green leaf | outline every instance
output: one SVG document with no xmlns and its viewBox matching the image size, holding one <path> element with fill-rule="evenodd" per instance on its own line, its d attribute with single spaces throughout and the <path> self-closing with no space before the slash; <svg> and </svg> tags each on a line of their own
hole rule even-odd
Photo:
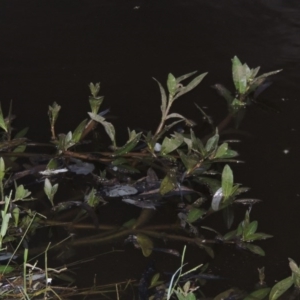
<svg viewBox="0 0 300 300">
<path fill-rule="evenodd" d="M 177 84 L 186 79 L 197 73 L 197 71 L 193 71 L 193 72 L 183 75 L 177 78 L 176 79 Z"/>
<path fill-rule="evenodd" d="M 230 296 L 236 293 L 236 290 L 233 288 L 231 288 L 217 295 L 213 300 L 221 300 L 225 299 L 230 298 Z"/>
<path fill-rule="evenodd" d="M 15 228 L 16 227 L 18 227 L 20 213 L 20 209 L 16 206 L 16 208 L 15 206 L 12 212 L 13 217 L 14 221 Z"/>
<path fill-rule="evenodd" d="M 269 300 L 275 300 L 277 299 L 289 289 L 293 284 L 293 280 L 292 276 L 290 276 L 280 281 L 274 285 L 271 291 L 269 296 Z"/>
<path fill-rule="evenodd" d="M 27 127 L 23 129 L 17 133 L 14 137 L 14 139 L 16 139 L 24 137 L 27 133 L 29 129 L 29 127 Z"/>
<path fill-rule="evenodd" d="M 188 92 L 195 88 L 196 86 L 200 84 L 200 83 L 207 74 L 208 73 L 204 73 L 199 75 L 195 78 L 186 86 L 180 88 L 179 91 L 174 98 L 174 100 L 178 98 Z"/>
<path fill-rule="evenodd" d="M 225 234 L 223 238 L 225 240 L 230 240 L 236 237 L 237 230 L 232 230 L 234 231 L 231 231 Z"/>
<path fill-rule="evenodd" d="M 183 142 L 183 137 L 179 135 L 175 135 L 177 136 L 171 138 L 165 137 L 163 141 L 161 151 L 161 155 L 165 155 L 172 152 L 178 148 Z"/>
<path fill-rule="evenodd" d="M 223 216 L 226 226 L 227 229 L 230 229 L 233 223 L 234 219 L 234 212 L 232 206 L 226 206 L 223 210 Z"/>
<path fill-rule="evenodd" d="M 274 75 L 282 71 L 282 69 L 274 71 L 273 71 L 266 73 L 263 74 L 256 78 L 257 79 L 265 78 L 270 76 L 273 75 Z"/>
<path fill-rule="evenodd" d="M 25 190 L 23 185 L 19 185 L 16 190 L 15 193 L 15 199 L 13 200 L 21 200 L 29 196 L 30 196 L 31 192 L 28 190 L 26 188 Z"/>
<path fill-rule="evenodd" d="M 218 144 L 219 140 L 219 135 L 217 131 L 217 129 L 215 135 L 208 139 L 207 144 L 206 142 L 205 148 L 207 152 L 210 152 L 215 150 Z"/>
<path fill-rule="evenodd" d="M 137 242 L 138 244 L 141 248 L 144 256 L 147 257 L 151 255 L 153 248 L 153 243 L 151 239 L 147 236 L 143 234 L 137 234 Z"/>
<path fill-rule="evenodd" d="M 60 104 L 59 106 L 55 101 L 52 105 L 53 106 L 49 106 L 48 114 L 50 118 L 51 124 L 53 124 L 54 125 L 58 117 L 59 112 L 61 108 Z"/>
<path fill-rule="evenodd" d="M 0 103 L 0 126 L 6 133 L 8 130 L 7 125 L 3 116 L 1 105 Z"/>
<path fill-rule="evenodd" d="M 256 221 L 252 221 L 247 228 L 244 229 L 246 238 L 249 235 L 251 235 L 255 233 L 257 229 L 258 225 L 258 222 Z"/>
<path fill-rule="evenodd" d="M 9 220 L 11 217 L 11 213 L 6 213 L 8 214 L 3 214 L 2 218 L 2 222 L 1 227 L 0 234 L 2 238 L 6 235 L 7 230 L 9 222 Z"/>
<path fill-rule="evenodd" d="M 265 254 L 264 250 L 260 247 L 256 245 L 250 244 L 246 244 L 246 248 L 252 252 L 253 253 L 263 256 L 265 256 Z"/>
<path fill-rule="evenodd" d="M 201 218 L 205 213 L 205 211 L 201 209 L 197 208 L 192 208 L 188 213 L 186 221 L 189 223 L 192 223 Z"/>
<path fill-rule="evenodd" d="M 163 115 L 165 114 L 167 106 L 167 98 L 165 90 L 159 81 L 154 78 L 153 79 L 158 83 L 161 95 L 161 110 Z"/>
<path fill-rule="evenodd" d="M 136 222 L 136 219 L 131 219 L 122 224 L 122 227 L 127 229 L 131 229 L 135 226 Z"/>
<path fill-rule="evenodd" d="M 172 97 L 175 95 L 177 88 L 176 78 L 173 76 L 174 75 L 170 73 L 168 74 L 167 85 L 169 93 Z"/>
<path fill-rule="evenodd" d="M 222 190 L 224 197 L 225 201 L 231 195 L 233 184 L 233 174 L 231 168 L 230 169 L 229 165 L 225 165 L 225 166 L 222 173 Z"/>
<path fill-rule="evenodd" d="M 119 148 L 114 152 L 113 156 L 120 156 L 125 154 L 131 151 L 138 143 L 141 137 L 142 133 L 143 132 L 141 132 L 137 134 L 133 131 L 134 133 L 132 137 L 127 141 L 125 145 Z"/>
<path fill-rule="evenodd" d="M 254 291 L 245 297 L 243 300 L 263 300 L 269 293 L 271 289 L 271 288 L 266 287 L 268 288 L 262 288 L 255 291 Z"/>
<path fill-rule="evenodd" d="M 1 156 L 0 161 L 0 181 L 2 181 L 5 175 L 5 164 L 3 159 Z"/>
<path fill-rule="evenodd" d="M 256 76 L 258 73 L 260 69 L 260 67 L 258 67 L 256 68 L 251 70 L 251 73 L 250 80 L 253 80 Z"/>
<path fill-rule="evenodd" d="M 106 119 L 101 116 L 100 116 L 97 114 L 90 112 L 88 112 L 89 115 L 91 119 L 97 122 L 98 122 L 104 126 L 106 132 L 110 138 L 113 143 L 114 145 L 115 143 L 115 130 L 114 126 L 110 123 L 104 120 Z"/>
<path fill-rule="evenodd" d="M 232 72 L 234 84 L 236 88 L 236 89 L 240 94 L 244 94 L 246 92 L 247 84 L 247 77 L 246 72 L 247 74 L 247 69 L 245 65 L 242 65 L 240 61 L 236 55 L 232 60 Z"/>
<path fill-rule="evenodd" d="M 222 156 L 221 158 L 232 158 L 238 156 L 238 152 L 234 151 L 235 150 L 228 149 Z"/>
<path fill-rule="evenodd" d="M 94 97 L 96 98 L 100 90 L 100 82 L 99 82 L 95 84 L 91 82 L 89 85 L 90 91 L 93 96 Z"/>
<path fill-rule="evenodd" d="M 218 94 L 224 98 L 227 102 L 228 107 L 231 107 L 231 104 L 234 98 L 229 90 L 226 89 L 223 85 L 219 84 L 216 84 L 212 87 L 217 90 Z"/>
<path fill-rule="evenodd" d="M 82 134 L 84 130 L 87 123 L 87 119 L 86 119 L 82 121 L 77 127 L 74 131 L 72 136 L 72 140 L 74 143 L 78 143 L 80 140 Z"/>
<path fill-rule="evenodd" d="M 243 222 L 241 222 L 238 226 L 236 234 L 237 236 L 241 236 L 243 233 L 243 224 L 242 226 Z"/>
<path fill-rule="evenodd" d="M 193 150 L 199 152 L 203 157 L 206 153 L 206 151 L 202 142 L 199 138 L 196 137 L 192 129 L 190 131 L 192 143 L 192 146 Z"/>
<path fill-rule="evenodd" d="M 295 261 L 290 258 L 289 259 L 289 266 L 293 273 L 298 274 L 296 275 L 300 275 L 300 271 L 298 266 L 295 262 Z"/>
<path fill-rule="evenodd" d="M 218 148 L 214 157 L 215 158 L 223 158 L 226 153 L 227 153 L 228 149 L 228 143 L 225 143 L 221 144 Z"/>
<path fill-rule="evenodd" d="M 52 185 L 49 179 L 47 178 L 45 179 L 44 188 L 45 194 L 46 194 L 49 199 L 51 195 Z"/>
<path fill-rule="evenodd" d="M 160 274 L 158 273 L 156 273 L 152 276 L 149 288 L 153 288 L 152 287 L 156 286 L 159 281 Z"/>
<path fill-rule="evenodd" d="M 10 273 L 15 270 L 15 268 L 11 266 L 7 265 L 6 266 L 4 265 L 0 265 L 0 274 L 6 274 Z"/>
<path fill-rule="evenodd" d="M 178 150 L 179 155 L 182 162 L 187 170 L 188 173 L 196 166 L 199 161 L 199 159 L 197 155 L 192 155 L 194 154 L 188 155 L 184 154 L 182 151 Z"/>
<path fill-rule="evenodd" d="M 56 158 L 52 158 L 48 163 L 46 167 L 47 170 L 54 170 L 58 168 L 59 164 L 58 165 L 58 160 Z"/>
<path fill-rule="evenodd" d="M 252 233 L 254 234 L 249 234 L 245 236 L 245 241 L 251 241 L 260 240 L 264 240 L 268 238 L 272 238 L 273 236 L 268 234 L 262 233 Z"/>
<path fill-rule="evenodd" d="M 163 195 L 167 194 L 167 193 L 172 191 L 175 187 L 173 178 L 172 178 L 168 175 L 166 175 L 162 181 L 160 187 L 160 194 Z"/>
<path fill-rule="evenodd" d="M 13 150 L 14 153 L 23 153 L 26 149 L 26 145 L 20 145 L 15 148 Z M 18 157 L 10 157 L 11 162 L 12 161 L 15 161 Z"/>
</svg>

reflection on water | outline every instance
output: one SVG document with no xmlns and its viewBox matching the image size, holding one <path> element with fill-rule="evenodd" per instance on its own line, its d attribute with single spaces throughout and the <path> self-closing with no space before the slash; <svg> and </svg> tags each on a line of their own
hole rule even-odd
<svg viewBox="0 0 300 300">
<path fill-rule="evenodd" d="M 45 133 L 49 132 L 47 112 L 48 105 L 55 101 L 62 105 L 62 118 L 58 124 L 58 130 L 66 132 L 73 128 L 86 117 L 88 88 L 88 83 L 101 81 L 102 94 L 106 96 L 104 107 L 110 107 L 113 114 L 119 116 L 116 126 L 143 126 L 147 129 L 154 128 L 159 112 L 159 95 L 155 84 L 151 79 L 152 75 L 162 82 L 170 70 L 177 76 L 197 69 L 201 72 L 209 71 L 209 75 L 198 90 L 188 97 L 179 111 L 187 117 L 196 121 L 200 114 L 193 108 L 193 101 L 208 107 L 208 114 L 221 119 L 221 112 L 214 112 L 214 104 L 221 101 L 209 86 L 219 82 L 230 86 L 230 58 L 236 55 L 253 67 L 260 65 L 267 71 L 279 69 L 285 70 L 274 79 L 274 83 L 266 97 L 283 107 L 280 115 L 264 114 L 253 109 L 250 110 L 242 129 L 252 134 L 255 138 L 244 138 L 239 149 L 247 165 L 236 168 L 238 180 L 253 188 L 253 197 L 265 200 L 253 213 L 261 220 L 260 227 L 276 236 L 269 244 L 266 260 L 258 260 L 251 255 L 243 268 L 250 270 L 265 266 L 267 278 L 271 283 L 283 277 L 280 272 L 287 272 L 287 256 L 300 261 L 299 250 L 300 242 L 289 234 L 298 227 L 299 193 L 295 178 L 299 178 L 299 167 L 295 163 L 299 150 L 299 106 L 298 101 L 300 74 L 300 5 L 298 1 L 267 0 L 241 2 L 237 1 L 166 1 L 134 0 L 120 4 L 116 1 L 69 1 L 65 3 L 58 1 L 34 1 L 1 3 L 0 32 L 2 44 L 0 51 L 0 97 L 4 110 L 8 109 L 8 100 L 14 99 L 14 110 L 19 120 L 18 126 L 30 125 L 30 138 L 47 140 Z M 245 256 L 234 255 L 234 248 L 220 253 L 219 263 L 226 265 L 228 271 L 243 276 L 236 271 L 245 261 Z M 170 269 L 174 262 L 166 261 L 163 266 Z M 135 274 L 141 274 L 143 269 L 135 265 Z M 286 148 L 291 149 L 286 156 L 281 152 Z M 283 103 L 282 98 L 290 100 Z"/>
</svg>

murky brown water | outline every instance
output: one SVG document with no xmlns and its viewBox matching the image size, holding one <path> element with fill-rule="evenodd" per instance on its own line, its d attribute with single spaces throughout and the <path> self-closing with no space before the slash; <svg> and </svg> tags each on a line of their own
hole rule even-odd
<svg viewBox="0 0 300 300">
<path fill-rule="evenodd" d="M 85 117 L 88 110 L 88 83 L 101 81 L 101 93 L 106 96 L 103 106 L 110 107 L 113 114 L 118 116 L 117 126 L 154 128 L 158 121 L 160 100 L 158 89 L 152 77 L 164 82 L 169 71 L 178 76 L 194 70 L 208 71 L 209 75 L 194 92 L 184 98 L 175 108 L 184 115 L 196 121 L 199 116 L 193 105 L 194 101 L 208 108 L 208 112 L 218 121 L 224 116 L 224 110 L 216 110 L 222 100 L 210 87 L 214 82 L 231 86 L 231 58 L 235 55 L 252 67 L 260 65 L 264 72 L 279 69 L 285 70 L 273 78 L 274 85 L 263 95 L 281 107 L 280 114 L 270 114 L 251 108 L 241 128 L 252 136 L 242 136 L 243 143 L 238 148 L 246 164 L 234 168 L 237 181 L 252 188 L 250 195 L 265 200 L 252 211 L 252 218 L 259 220 L 259 230 L 275 235 L 274 239 L 261 243 L 267 254 L 265 258 L 237 253 L 234 249 L 221 249 L 214 263 L 216 268 L 225 276 L 245 279 L 244 287 L 251 288 L 257 277 L 256 268 L 265 265 L 268 283 L 272 285 L 274 281 L 285 277 L 289 272 L 287 264 L 288 256 L 300 263 L 300 240 L 298 236 L 300 203 L 299 178 L 299 122 L 300 42 L 300 4 L 296 1 L 150 1 L 40 1 L 7 1 L 1 3 L 0 18 L 0 77 L 0 97 L 3 109 L 7 111 L 9 100 L 13 99 L 14 111 L 18 118 L 17 125 L 30 125 L 29 137 L 35 140 L 49 140 L 47 108 L 54 100 L 62 105 L 63 110 L 58 124 L 59 130 L 66 132 L 73 129 Z M 137 257 L 136 250 L 126 247 L 124 254 L 113 254 L 81 270 L 84 284 L 92 284 L 93 273 L 98 273 L 99 282 L 139 277 L 148 262 L 141 257 L 137 264 L 129 258 Z M 168 270 L 176 268 L 179 261 L 156 255 L 157 264 Z M 199 250 L 188 247 L 189 257 L 196 257 Z"/>
</svg>

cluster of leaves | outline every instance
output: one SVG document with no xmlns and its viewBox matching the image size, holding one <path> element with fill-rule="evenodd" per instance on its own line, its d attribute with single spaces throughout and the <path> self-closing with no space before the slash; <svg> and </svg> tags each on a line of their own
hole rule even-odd
<svg viewBox="0 0 300 300">
<path fill-rule="evenodd" d="M 255 199 L 236 199 L 241 194 L 249 190 L 234 182 L 234 176 L 229 164 L 237 162 L 238 153 L 230 148 L 230 141 L 220 142 L 220 133 L 222 126 L 213 126 L 213 131 L 207 139 L 198 137 L 192 128 L 187 132 L 172 131 L 175 125 L 182 122 L 191 127 L 193 122 L 179 113 L 171 112 L 173 102 L 198 86 L 207 73 L 200 74 L 185 85 L 186 81 L 197 73 L 192 72 L 176 78 L 172 73 L 168 75 L 166 88 L 157 80 L 161 96 L 161 119 L 156 131 L 147 133 L 128 130 L 128 140 L 123 146 L 118 146 L 115 127 L 105 118 L 109 110 L 99 111 L 105 97 L 99 95 L 101 83 L 89 84 L 91 94 L 89 101 L 91 110 L 88 114 L 90 118 L 82 121 L 74 131 L 57 135 L 55 129 L 61 106 L 54 102 L 49 108 L 48 113 L 50 124 L 52 154 L 42 170 L 35 172 L 45 181 L 44 190 L 55 212 L 77 206 L 82 208 L 80 217 L 89 215 L 96 219 L 94 208 L 101 203 L 106 203 L 104 197 L 122 197 L 123 201 L 142 208 L 141 213 L 136 220 L 123 224 L 124 235 L 130 233 L 130 241 L 148 257 L 155 247 L 151 237 L 160 238 L 157 232 L 142 233 L 137 231 L 145 225 L 145 212 L 162 205 L 171 195 L 181 206 L 178 216 L 183 232 L 183 238 L 205 250 L 213 257 L 213 251 L 199 235 L 199 229 L 206 229 L 217 234 L 212 243 L 234 244 L 238 247 L 260 255 L 265 255 L 263 250 L 252 242 L 272 237 L 267 234 L 257 232 L 258 221 L 250 221 L 250 212 Z M 0 185 L 2 204 L 1 216 L 0 249 L 4 243 L 13 242 L 16 238 L 11 229 L 18 229 L 24 232 L 33 234 L 39 223 L 33 221 L 37 215 L 15 203 L 20 201 L 31 200 L 29 191 L 22 185 L 17 185 L 16 180 L 34 172 L 32 168 L 29 172 L 9 173 L 1 156 L 0 163 Z M 238 125 L 245 113 L 246 105 L 250 104 L 254 94 L 258 92 L 269 76 L 280 71 L 272 72 L 257 76 L 259 68 L 251 69 L 234 57 L 232 61 L 232 72 L 235 89 L 234 96 L 224 86 L 218 85 L 214 86 L 226 100 L 228 105 L 228 114 L 225 119 L 235 119 Z M 90 161 L 101 162 L 100 175 L 93 173 L 98 183 L 98 193 L 93 187 L 85 196 L 83 201 L 67 201 L 63 203 L 55 203 L 55 196 L 59 188 L 60 173 L 69 172 L 86 175 L 92 173 L 95 167 Z M 27 130 L 22 131 L 12 138 L 11 129 L 12 115 L 10 110 L 6 120 L 0 107 L 0 127 L 4 130 L 0 147 L 3 157 L 14 160 L 25 152 L 28 141 L 24 137 Z M 211 215 L 222 211 L 227 230 L 234 225 L 234 205 L 237 201 L 248 206 L 244 220 L 232 231 L 222 233 L 199 224 Z M 102 125 L 112 144 L 106 152 L 84 153 L 78 151 L 82 142 L 97 125 Z M 188 282 L 184 287 L 173 291 L 179 299 L 194 299 Z M 201 107 L 196 105 L 200 112 L 208 119 Z M 117 237 L 113 234 L 105 239 Z"/>
</svg>

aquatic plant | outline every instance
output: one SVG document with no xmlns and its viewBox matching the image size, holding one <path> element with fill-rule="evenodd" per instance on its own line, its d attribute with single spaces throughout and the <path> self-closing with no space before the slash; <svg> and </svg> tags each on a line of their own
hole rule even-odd
<svg viewBox="0 0 300 300">
<path fill-rule="evenodd" d="M 72 132 L 56 134 L 55 127 L 61 108 L 55 101 L 48 109 L 51 136 L 49 144 L 33 143 L 25 138 L 27 128 L 13 136 L 11 126 L 13 119 L 11 108 L 6 119 L 0 107 L 0 126 L 3 131 L 0 146 L 0 190 L 2 199 L 0 245 L 1 250 L 11 254 L 9 261 L 2 273 L 2 277 L 11 276 L 6 274 L 19 270 L 9 265 L 23 244 L 27 256 L 37 250 L 28 248 L 27 241 L 38 228 L 57 226 L 73 228 L 86 227 L 100 231 L 100 233 L 84 238 L 64 240 L 53 246 L 47 245 L 47 254 L 54 248 L 65 246 L 73 247 L 90 244 L 96 244 L 119 240 L 131 243 L 147 257 L 154 251 L 160 251 L 177 256 L 181 256 L 176 249 L 155 247 L 160 240 L 171 241 L 179 241 L 202 248 L 212 259 L 214 255 L 213 244 L 233 245 L 240 249 L 264 256 L 266 252 L 254 242 L 272 237 L 268 234 L 257 232 L 258 222 L 249 220 L 252 206 L 261 200 L 249 198 L 239 198 L 241 194 L 246 193 L 248 189 L 235 182 L 233 172 L 229 164 L 241 162 L 237 159 L 238 153 L 230 147 L 230 141 L 220 142 L 220 135 L 233 119 L 238 127 L 245 115 L 247 106 L 257 101 L 257 97 L 262 91 L 268 77 L 280 71 L 275 71 L 258 76 L 259 68 L 251 69 L 235 56 L 232 61 L 232 73 L 235 89 L 234 94 L 218 83 L 214 87 L 227 102 L 228 112 L 222 122 L 216 126 L 200 105 L 196 104 L 198 111 L 212 127 L 212 132 L 206 136 L 193 130 L 194 122 L 181 114 L 171 111 L 175 101 L 198 86 L 207 73 L 197 75 L 193 72 L 177 77 L 170 73 L 167 79 L 166 88 L 156 79 L 161 95 L 161 119 L 155 131 L 143 132 L 128 129 L 128 140 L 120 147 L 117 137 L 117 131 L 112 123 L 107 120 L 108 110 L 99 112 L 104 97 L 99 95 L 101 83 L 89 84 L 91 94 L 89 101 L 91 112 L 87 112 L 90 118 L 83 120 Z M 97 218 L 97 209 L 101 209 L 101 205 L 108 205 L 111 198 L 119 198 L 123 202 L 141 208 L 138 216 L 122 224 L 102 224 Z M 21 202 L 36 200 L 30 197 L 31 193 L 23 184 L 16 184 L 29 176 L 36 175 L 39 181 L 44 182 L 44 191 L 50 203 L 49 210 L 43 213 L 27 207 Z M 189 279 L 183 285 L 178 281 L 182 274 L 184 260 L 169 282 L 162 282 L 169 288 L 161 288 L 162 296 L 155 299 L 170 299 L 171 295 L 176 295 L 178 299 L 196 299 Z M 58 195 L 61 183 L 66 181 L 65 173 L 74 178 L 81 176 L 86 193 L 74 199 L 70 198 L 60 202 Z M 103 127 L 111 143 L 104 151 L 85 150 L 87 146 L 85 141 L 96 129 L 99 124 Z M 156 210 L 160 209 L 167 201 L 177 208 L 177 221 L 173 224 L 149 224 Z M 205 226 L 205 222 L 212 214 L 222 214 L 226 227 L 222 233 L 213 228 Z M 4 167 L 22 157 L 31 159 L 31 164 L 26 170 L 14 171 Z M 235 217 L 234 208 L 238 203 L 247 206 L 244 219 L 238 224 L 234 221 Z M 49 152 L 37 154 L 26 152 L 28 146 L 48 146 Z M 149 299 L 147 281 L 143 278 L 142 285 L 143 295 L 140 299 Z M 179 132 L 173 129 L 180 122 L 189 127 L 188 132 Z M 75 211 L 70 222 L 61 222 L 60 218 L 71 211 Z M 149 286 L 153 288 L 161 284 L 157 277 Z M 86 218 L 94 220 L 92 225 L 79 223 Z M 43 274 L 48 278 L 49 269 L 45 261 Z M 41 290 L 45 293 L 55 292 L 42 285 Z M 23 263 L 25 279 L 26 277 L 27 259 Z M 27 284 L 24 278 L 23 290 L 27 293 Z M 262 290 L 260 295 L 267 295 L 270 290 Z M 205 238 L 203 232 L 207 232 L 212 238 Z M 258 299 L 264 299 L 256 292 L 254 296 Z M 45 221 L 45 215 L 52 218 Z M 195 281 L 202 277 L 198 274 Z M 14 286 L 8 292 L 13 292 Z"/>
</svg>

